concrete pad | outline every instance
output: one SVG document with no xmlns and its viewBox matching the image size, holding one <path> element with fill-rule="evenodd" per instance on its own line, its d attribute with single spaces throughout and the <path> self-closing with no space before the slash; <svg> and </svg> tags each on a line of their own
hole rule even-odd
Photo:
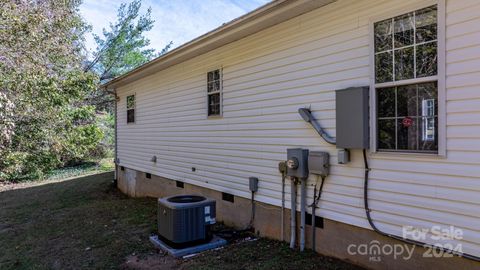
<svg viewBox="0 0 480 270">
<path fill-rule="evenodd" d="M 159 239 L 157 235 L 150 236 L 150 241 L 155 247 L 164 251 L 175 257 L 181 257 L 201 252 L 208 250 L 217 248 L 223 246 L 227 244 L 226 240 L 215 235 L 213 236 L 211 241 L 207 243 L 194 246 L 181 249 L 175 249 L 169 246 L 161 240 Z"/>
</svg>

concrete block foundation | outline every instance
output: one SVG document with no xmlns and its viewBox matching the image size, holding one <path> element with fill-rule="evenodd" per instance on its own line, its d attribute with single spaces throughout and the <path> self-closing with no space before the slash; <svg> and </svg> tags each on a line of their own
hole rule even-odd
<svg viewBox="0 0 480 270">
<path fill-rule="evenodd" d="M 478 262 L 458 257 L 427 258 L 423 255 L 429 250 L 421 247 L 413 247 L 403 242 L 382 236 L 371 230 L 327 219 L 323 219 L 323 228 L 316 228 L 316 251 L 321 254 L 345 260 L 369 269 L 387 269 L 392 270 L 415 269 L 428 269 L 445 270 L 450 269 L 461 270 L 480 269 L 480 263 Z M 249 199 L 235 196 L 233 202 L 223 200 L 221 192 L 185 183 L 183 188 L 177 186 L 176 181 L 153 175 L 148 180 L 145 173 L 131 169 L 117 167 L 117 185 L 121 191 L 133 197 L 162 197 L 179 194 L 200 194 L 215 199 L 217 203 L 217 221 L 223 222 L 227 225 L 239 229 L 243 229 L 247 227 L 250 221 L 251 213 L 251 203 Z M 256 211 L 254 225 L 255 230 L 260 236 L 279 240 L 282 239 L 281 232 L 281 208 L 255 201 Z M 290 235 L 290 209 L 285 209 L 283 222 L 285 227 L 283 239 L 288 242 Z M 312 227 L 306 225 L 306 247 L 311 248 Z M 403 250 L 402 253 L 395 255 L 392 249 Z M 299 221 L 299 213 L 297 213 L 297 221 Z M 378 254 L 378 248 L 383 251 Z"/>
</svg>

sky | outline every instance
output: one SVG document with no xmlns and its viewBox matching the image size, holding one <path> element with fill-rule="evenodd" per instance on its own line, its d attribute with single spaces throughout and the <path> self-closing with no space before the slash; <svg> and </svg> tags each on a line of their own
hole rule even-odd
<svg viewBox="0 0 480 270">
<path fill-rule="evenodd" d="M 150 47 L 159 51 L 163 48 L 171 41 L 173 41 L 172 49 L 181 45 L 211 30 L 260 6 L 269 2 L 269 0 L 142 0 L 141 14 L 145 13 L 148 7 L 152 7 L 152 17 L 155 21 L 153 29 L 144 35 L 151 41 Z M 96 48 L 92 33 L 99 35 L 101 35 L 103 28 L 108 28 L 110 22 L 114 22 L 116 18 L 116 13 L 118 8 L 122 2 L 127 3 L 132 2 L 128 0 L 121 1 L 109 0 L 85 0 L 80 7 L 80 12 L 88 23 L 92 25 L 92 32 L 86 35 L 87 43 L 87 48 L 91 51 Z"/>
</svg>

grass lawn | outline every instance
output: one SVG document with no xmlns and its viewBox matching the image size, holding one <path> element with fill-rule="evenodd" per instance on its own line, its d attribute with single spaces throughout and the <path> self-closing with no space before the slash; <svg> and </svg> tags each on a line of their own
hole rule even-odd
<svg viewBox="0 0 480 270">
<path fill-rule="evenodd" d="M 155 231 L 156 223 L 156 200 L 151 198 L 131 199 L 120 193 L 111 183 L 112 173 L 99 174 L 62 180 L 56 179 L 35 183 L 0 186 L 0 269 L 116 269 L 120 268 L 149 269 L 359 269 L 344 262 L 316 255 L 310 252 L 300 253 L 291 251 L 286 244 L 266 239 L 232 244 L 220 250 L 207 252 L 186 260 L 177 260 L 156 251 L 148 240 L 149 235 Z"/>
</svg>

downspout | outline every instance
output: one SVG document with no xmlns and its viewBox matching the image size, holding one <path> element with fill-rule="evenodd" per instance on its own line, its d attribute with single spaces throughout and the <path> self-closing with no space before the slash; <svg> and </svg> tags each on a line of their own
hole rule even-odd
<svg viewBox="0 0 480 270">
<path fill-rule="evenodd" d="M 118 177 L 118 143 L 117 122 L 117 108 L 118 98 L 116 89 L 114 89 L 114 111 L 115 109 L 114 116 L 114 163 L 115 167 L 114 174 L 114 184 L 117 185 Z"/>
</svg>

